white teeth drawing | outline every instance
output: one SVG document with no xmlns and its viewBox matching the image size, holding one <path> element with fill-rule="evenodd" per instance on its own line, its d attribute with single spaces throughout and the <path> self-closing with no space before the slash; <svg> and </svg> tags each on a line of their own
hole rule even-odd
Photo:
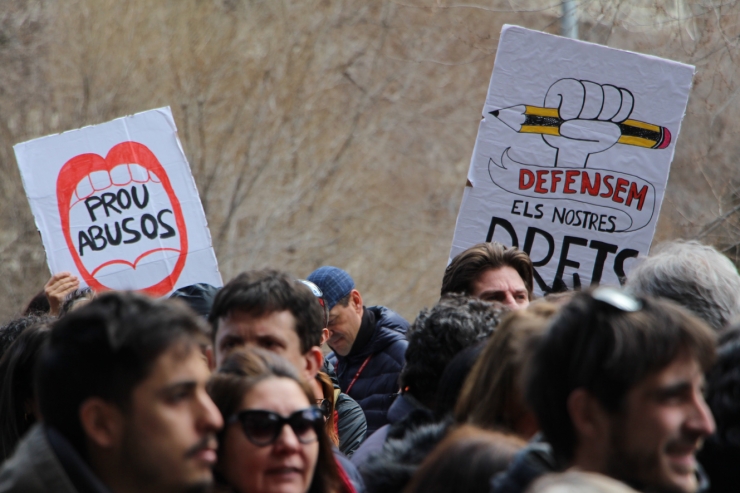
<svg viewBox="0 0 740 493">
<path fill-rule="evenodd" d="M 133 181 L 139 183 L 145 183 L 149 181 L 149 173 L 146 168 L 138 164 L 130 164 L 128 165 L 131 175 Z"/>
<path fill-rule="evenodd" d="M 111 178 L 109 172 L 105 171 L 94 171 L 89 176 L 89 181 L 91 182 L 92 186 L 95 191 L 102 191 L 108 189 L 111 185 Z"/>
<path fill-rule="evenodd" d="M 76 188 L 76 194 L 78 199 L 83 199 L 89 196 L 94 192 L 92 184 L 88 176 L 82 179 L 78 184 Z M 75 199 L 73 196 L 73 201 Z"/>
<path fill-rule="evenodd" d="M 124 186 L 131 182 L 132 180 L 128 165 L 122 164 L 117 166 L 110 170 L 110 176 L 111 180 L 114 185 Z"/>
<path fill-rule="evenodd" d="M 164 187 L 155 173 L 138 164 L 120 164 L 108 171 L 102 170 L 93 172 L 81 179 L 71 199 L 69 216 L 71 235 L 80 259 L 90 274 L 111 289 L 143 289 L 151 285 L 151 278 L 164 279 L 169 275 L 169 266 L 178 260 L 181 245 L 172 204 Z M 145 267 L 147 271 L 146 281 L 139 280 L 134 271 Z M 110 261 L 112 249 L 116 252 L 117 261 Z M 130 275 L 120 275 L 125 271 L 131 271 Z"/>
</svg>

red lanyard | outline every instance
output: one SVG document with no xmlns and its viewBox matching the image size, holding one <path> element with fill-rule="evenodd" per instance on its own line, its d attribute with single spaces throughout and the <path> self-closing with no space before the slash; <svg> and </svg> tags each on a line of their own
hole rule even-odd
<svg viewBox="0 0 740 493">
<path fill-rule="evenodd" d="M 372 358 L 372 354 L 365 359 L 365 360 L 356 373 L 346 390 L 345 393 L 348 394 L 358 379 L 360 375 L 367 365 L 371 359 Z"/>
</svg>

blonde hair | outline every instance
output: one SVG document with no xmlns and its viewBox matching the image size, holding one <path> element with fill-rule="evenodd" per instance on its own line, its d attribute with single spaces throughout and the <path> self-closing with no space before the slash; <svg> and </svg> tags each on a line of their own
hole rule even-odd
<svg viewBox="0 0 740 493">
<path fill-rule="evenodd" d="M 554 474 L 548 474 L 543 476 L 534 482 L 524 493 L 637 493 L 637 491 L 623 483 L 609 477 L 600 474 L 576 471 L 569 471 L 569 472 Z"/>
</svg>

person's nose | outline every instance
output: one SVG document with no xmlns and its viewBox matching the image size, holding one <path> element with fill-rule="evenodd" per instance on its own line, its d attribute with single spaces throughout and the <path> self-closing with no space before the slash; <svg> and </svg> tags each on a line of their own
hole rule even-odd
<svg viewBox="0 0 740 493">
<path fill-rule="evenodd" d="M 283 453 L 292 453 L 300 449 L 301 444 L 297 436 L 291 426 L 285 423 L 275 443 L 275 447 Z"/>
<path fill-rule="evenodd" d="M 208 432 L 215 432 L 221 429 L 224 423 L 223 418 L 219 410 L 208 394 L 204 390 L 199 400 L 199 407 L 198 426 L 201 431 Z"/>
<path fill-rule="evenodd" d="M 698 435 L 702 437 L 710 435 L 715 432 L 716 426 L 712 413 L 701 392 L 696 392 L 692 408 L 692 412 L 686 422 L 686 428 Z"/>
<path fill-rule="evenodd" d="M 513 294 L 511 293 L 506 293 L 505 299 L 503 303 L 506 307 L 512 310 L 516 310 L 520 308 L 520 307 L 516 301 Z"/>
</svg>

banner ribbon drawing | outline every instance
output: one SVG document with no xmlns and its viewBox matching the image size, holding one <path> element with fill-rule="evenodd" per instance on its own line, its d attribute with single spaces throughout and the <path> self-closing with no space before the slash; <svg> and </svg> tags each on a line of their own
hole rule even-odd
<svg viewBox="0 0 740 493">
<path fill-rule="evenodd" d="M 489 175 L 494 184 L 509 193 L 557 206 L 567 202 L 583 204 L 590 212 L 613 216 L 614 232 L 628 232 L 640 230 L 650 223 L 654 213 L 656 201 L 655 186 L 643 179 L 631 174 L 602 169 L 566 168 L 526 164 L 515 161 L 509 154 L 510 147 L 504 150 L 498 163 L 489 157 L 488 169 Z"/>
</svg>

